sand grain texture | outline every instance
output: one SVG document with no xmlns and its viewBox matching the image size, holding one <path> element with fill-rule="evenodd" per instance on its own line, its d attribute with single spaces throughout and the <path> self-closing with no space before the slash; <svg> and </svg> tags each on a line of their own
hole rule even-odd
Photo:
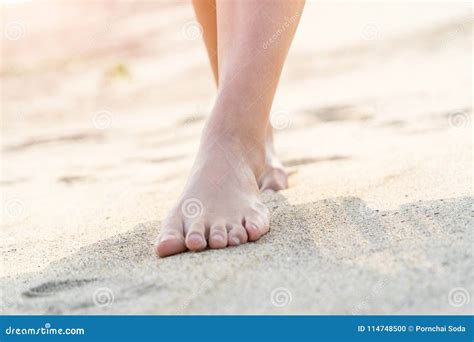
<svg viewBox="0 0 474 342">
<path fill-rule="evenodd" d="M 192 162 L 201 129 L 215 93 L 202 41 L 183 38 L 183 27 L 194 18 L 189 3 L 112 2 L 108 5 L 76 2 L 5 5 L 3 22 L 18 21 L 27 29 L 21 40 L 2 39 L 2 223 L 0 252 L 3 259 L 0 282 L 3 314 L 472 314 L 473 270 L 472 33 L 472 12 L 469 4 L 352 4 L 308 3 L 282 78 L 273 110 L 284 115 L 284 127 L 276 131 L 277 150 L 291 173 L 289 190 L 263 197 L 272 214 L 271 232 L 259 241 L 236 248 L 185 254 L 159 260 L 152 252 L 161 219 L 179 195 Z M 453 290 L 462 289 L 461 305 L 453 304 Z"/>
</svg>

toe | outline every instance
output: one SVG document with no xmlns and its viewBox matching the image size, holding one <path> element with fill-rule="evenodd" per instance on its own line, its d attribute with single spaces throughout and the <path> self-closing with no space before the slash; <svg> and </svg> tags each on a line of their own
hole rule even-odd
<svg viewBox="0 0 474 342">
<path fill-rule="evenodd" d="M 205 237 L 205 227 L 204 223 L 200 222 L 195 222 L 191 224 L 187 233 L 185 242 L 188 249 L 192 251 L 199 251 L 204 249 L 207 245 Z"/>
<path fill-rule="evenodd" d="M 253 219 L 246 219 L 245 222 L 245 228 L 247 232 L 249 242 L 250 241 L 255 241 L 259 239 L 262 233 L 263 228 L 261 227 L 264 225 L 255 218 L 251 218 Z"/>
<path fill-rule="evenodd" d="M 210 228 L 209 239 L 209 247 L 212 248 L 223 248 L 227 246 L 227 230 L 224 224 L 215 224 Z"/>
<path fill-rule="evenodd" d="M 186 251 L 186 247 L 183 234 L 183 227 L 181 221 L 177 220 L 173 222 L 166 222 L 164 223 L 157 243 L 155 247 L 155 250 L 158 256 L 163 257 L 167 256 L 172 255 Z"/>
<path fill-rule="evenodd" d="M 245 228 L 241 225 L 232 225 L 228 226 L 229 233 L 228 234 L 228 244 L 231 246 L 236 246 L 247 242 L 248 238 L 247 232 Z"/>
<path fill-rule="evenodd" d="M 262 212 L 254 212 L 250 214 L 245 217 L 244 226 L 247 232 L 249 242 L 250 241 L 255 241 L 259 239 L 263 235 L 268 232 L 269 228 L 269 220 L 268 216 L 266 206 L 265 208 L 266 210 L 262 210 Z"/>
</svg>

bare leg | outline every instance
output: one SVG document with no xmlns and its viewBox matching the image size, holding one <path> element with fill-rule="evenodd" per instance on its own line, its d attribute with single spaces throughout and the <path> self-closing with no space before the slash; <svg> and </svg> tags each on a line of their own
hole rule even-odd
<svg viewBox="0 0 474 342">
<path fill-rule="evenodd" d="M 304 1 L 270 0 L 254 0 L 242 1 L 217 0 L 218 75 L 219 86 L 217 99 L 202 135 L 199 151 L 190 176 L 181 198 L 164 221 L 157 249 L 159 256 L 165 256 L 181 252 L 187 249 L 197 251 L 208 247 L 219 248 L 237 245 L 258 239 L 269 230 L 269 212 L 260 199 L 258 181 L 266 169 L 266 151 L 269 122 L 269 114 L 282 68 L 304 5 Z"/>
<path fill-rule="evenodd" d="M 217 36 L 217 23 L 216 0 L 193 0 L 193 4 L 197 18 L 203 29 L 203 36 L 210 62 L 214 77 L 217 85 L 219 76 L 218 65 Z M 268 125 L 266 137 L 266 150 L 265 167 L 264 171 L 258 180 L 258 184 L 261 191 L 271 190 L 272 191 L 279 191 L 288 187 L 288 176 L 286 171 L 276 154 L 273 141 L 273 133 L 271 125 Z"/>
<path fill-rule="evenodd" d="M 218 62 L 217 39 L 217 27 L 216 4 L 216 0 L 192 0 L 197 19 L 203 28 L 203 37 L 206 47 L 214 77 L 217 85 L 218 81 Z"/>
</svg>

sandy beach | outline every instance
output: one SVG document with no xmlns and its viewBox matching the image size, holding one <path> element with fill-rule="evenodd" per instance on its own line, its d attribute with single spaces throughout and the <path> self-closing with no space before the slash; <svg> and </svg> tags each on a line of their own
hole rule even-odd
<svg viewBox="0 0 474 342">
<path fill-rule="evenodd" d="M 0 290 L 2 314 L 473 314 L 473 238 L 472 13 L 471 3 L 399 4 L 308 2 L 286 64 L 272 111 L 272 123 L 276 130 L 276 149 L 290 173 L 290 188 L 279 193 L 262 195 L 272 214 L 271 231 L 259 241 L 234 248 L 158 258 L 152 249 L 162 218 L 180 194 L 197 149 L 201 129 L 213 103 L 215 88 L 203 43 L 195 26 L 192 8 L 188 2 L 39 2 L 2 5 L 2 52 L 1 73 L 2 115 L 1 193 L 2 197 Z"/>
</svg>

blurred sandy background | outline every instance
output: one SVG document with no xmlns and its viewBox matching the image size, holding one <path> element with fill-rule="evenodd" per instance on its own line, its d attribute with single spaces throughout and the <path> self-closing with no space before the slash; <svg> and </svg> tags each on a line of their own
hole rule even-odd
<svg viewBox="0 0 474 342">
<path fill-rule="evenodd" d="M 145 1 L 35 1 L 2 4 L 1 90 L 2 132 L 1 176 L 2 212 L 0 253 L 2 257 L 0 283 L 3 313 L 38 314 L 140 313 L 433 314 L 472 314 L 473 275 L 472 30 L 471 3 L 350 3 L 308 2 L 282 77 L 272 113 L 278 125 L 276 147 L 291 173 L 289 190 L 264 198 L 274 215 L 270 233 L 258 242 L 235 248 L 157 259 L 151 247 L 165 212 L 178 197 L 192 162 L 203 122 L 216 94 L 206 54 L 189 2 Z"/>
</svg>

